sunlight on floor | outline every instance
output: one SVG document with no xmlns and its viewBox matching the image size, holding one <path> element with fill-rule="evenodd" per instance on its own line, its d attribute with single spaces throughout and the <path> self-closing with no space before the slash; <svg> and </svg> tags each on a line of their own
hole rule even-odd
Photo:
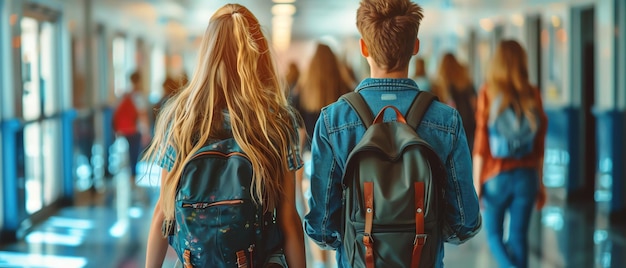
<svg viewBox="0 0 626 268">
<path fill-rule="evenodd" d="M 50 255 L 31 254 L 10 252 L 0 252 L 0 267 L 47 267 L 54 268 L 59 267 L 68 268 L 83 267 L 87 265 L 87 259 L 80 257 L 69 257 Z"/>
</svg>

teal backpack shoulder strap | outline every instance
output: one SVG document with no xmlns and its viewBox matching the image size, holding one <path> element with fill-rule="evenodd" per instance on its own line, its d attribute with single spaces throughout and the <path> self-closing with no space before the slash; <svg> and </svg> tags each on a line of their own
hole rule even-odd
<svg viewBox="0 0 626 268">
<path fill-rule="evenodd" d="M 418 94 L 411 105 L 405 117 L 408 124 L 416 130 L 429 107 L 432 102 L 438 99 L 435 95 L 429 92 L 425 91 L 419 91 Z"/>
<path fill-rule="evenodd" d="M 361 95 L 357 92 L 352 92 L 344 94 L 339 99 L 344 99 L 352 108 L 356 112 L 363 123 L 366 129 L 370 127 L 374 121 L 374 117 L 369 107 Z"/>
</svg>

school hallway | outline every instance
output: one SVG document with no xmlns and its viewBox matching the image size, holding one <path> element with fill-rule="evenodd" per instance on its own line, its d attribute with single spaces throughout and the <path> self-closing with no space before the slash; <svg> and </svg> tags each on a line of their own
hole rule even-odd
<svg viewBox="0 0 626 268">
<path fill-rule="evenodd" d="M 290 65 L 297 66 L 304 78 L 320 43 L 329 47 L 345 68 L 339 73 L 356 83 L 372 76 L 368 60 L 361 55 L 360 45 L 362 36 L 356 25 L 356 15 L 360 0 L 132 0 L 0 0 L 0 267 L 127 268 L 144 267 L 147 237 L 155 203 L 158 196 L 159 170 L 140 163 L 138 179 L 132 180 L 127 156 L 129 144 L 113 130 L 113 118 L 122 97 L 133 88 L 132 73 L 144 78 L 140 90 L 147 113 L 156 118 L 159 105 L 169 96 L 167 80 L 181 88 L 194 78 L 206 30 L 211 14 L 227 2 L 239 2 L 256 14 L 270 45 L 277 75 L 285 76 Z M 525 49 L 528 81 L 540 91 L 542 106 L 548 119 L 542 182 L 547 190 L 547 205 L 540 211 L 534 210 L 530 222 L 529 242 L 530 252 L 529 268 L 626 268 L 626 60 L 626 0 L 411 0 L 423 7 L 424 17 L 419 28 L 419 53 L 408 62 L 408 77 L 417 81 L 416 69 L 424 69 L 425 75 L 416 83 L 420 89 L 435 89 L 443 57 L 451 53 L 467 68 L 477 93 L 486 88 L 488 71 L 499 42 L 516 39 Z M 487 243 L 486 230 L 484 224 L 477 236 L 460 246 L 446 244 L 444 265 L 453 268 L 498 268 Z M 173 267 L 177 257 L 171 248 L 162 267 Z M 308 252 L 308 266 L 315 268 Z M 414 66 L 422 60 L 424 68 Z"/>
</svg>

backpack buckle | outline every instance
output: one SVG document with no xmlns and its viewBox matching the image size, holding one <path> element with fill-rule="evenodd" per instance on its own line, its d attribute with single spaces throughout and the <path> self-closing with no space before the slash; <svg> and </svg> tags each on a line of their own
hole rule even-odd
<svg viewBox="0 0 626 268">
<path fill-rule="evenodd" d="M 414 240 L 413 244 L 415 245 L 417 244 L 421 245 L 424 245 L 428 236 L 427 234 L 416 234 Z"/>
<path fill-rule="evenodd" d="M 373 236 L 371 234 L 367 233 L 365 233 L 363 237 L 363 242 L 366 244 L 373 244 L 374 242 Z"/>
</svg>

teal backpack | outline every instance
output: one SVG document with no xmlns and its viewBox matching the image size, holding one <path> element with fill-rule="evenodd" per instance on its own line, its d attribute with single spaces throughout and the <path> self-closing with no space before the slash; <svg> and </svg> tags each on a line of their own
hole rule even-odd
<svg viewBox="0 0 626 268">
<path fill-rule="evenodd" d="M 169 243 L 175 250 L 184 267 L 262 267 L 270 254 L 280 250 L 282 246 L 282 234 L 276 220 L 276 213 L 264 213 L 263 207 L 254 203 L 250 189 L 253 171 L 250 161 L 232 137 L 202 147 L 185 166 L 177 188 L 175 208 L 175 223 L 169 234 Z"/>
<path fill-rule="evenodd" d="M 435 267 L 442 233 L 441 224 L 443 205 L 441 200 L 446 173 L 442 162 L 429 144 L 418 136 L 416 129 L 432 101 L 436 99 L 432 93 L 420 91 L 409 109 L 406 118 L 393 106 L 385 106 L 375 118 L 360 94 L 355 91 L 342 96 L 358 114 L 366 129 L 364 136 L 349 154 L 343 178 L 344 190 L 344 223 L 343 246 L 352 267 Z M 397 121 L 383 122 L 383 116 L 386 109 L 394 109 Z"/>
</svg>

